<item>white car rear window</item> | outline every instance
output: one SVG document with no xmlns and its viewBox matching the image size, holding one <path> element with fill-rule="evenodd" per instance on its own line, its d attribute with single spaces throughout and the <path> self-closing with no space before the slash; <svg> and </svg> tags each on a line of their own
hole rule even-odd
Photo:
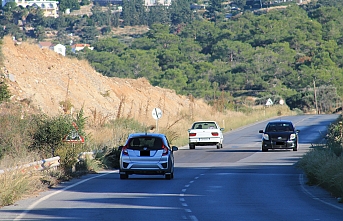
<svg viewBox="0 0 343 221">
<path fill-rule="evenodd" d="M 217 127 L 215 123 L 205 122 L 201 122 L 197 123 L 193 124 L 192 130 L 193 129 L 217 129 Z"/>
</svg>

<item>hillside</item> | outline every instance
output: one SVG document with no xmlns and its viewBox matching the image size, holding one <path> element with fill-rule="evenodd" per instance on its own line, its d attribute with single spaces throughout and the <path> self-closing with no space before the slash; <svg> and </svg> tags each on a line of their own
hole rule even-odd
<svg viewBox="0 0 343 221">
<path fill-rule="evenodd" d="M 109 78 L 98 73 L 85 61 L 67 58 L 47 49 L 40 49 L 36 44 L 23 43 L 17 46 L 8 36 L 3 39 L 4 68 L 1 69 L 7 81 L 12 95 L 11 100 L 15 102 L 20 102 L 27 107 L 35 108 L 51 116 L 64 113 L 63 104 L 71 104 L 73 108 L 70 110 L 75 113 L 83 107 L 86 116 L 93 121 L 101 121 L 111 119 L 118 117 L 127 117 L 134 118 L 149 125 L 156 123 L 151 114 L 153 108 L 158 107 L 162 110 L 163 115 L 160 120 L 161 124 L 169 125 L 181 115 L 185 113 L 189 114 L 196 113 L 207 113 L 208 117 L 214 116 L 211 107 L 201 100 L 191 100 L 187 97 L 178 95 L 172 90 L 152 86 L 146 79 L 131 79 Z"/>
</svg>

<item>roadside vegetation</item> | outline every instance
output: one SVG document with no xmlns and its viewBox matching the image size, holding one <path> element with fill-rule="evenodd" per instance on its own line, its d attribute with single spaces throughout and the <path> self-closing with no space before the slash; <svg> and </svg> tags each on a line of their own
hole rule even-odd
<svg viewBox="0 0 343 221">
<path fill-rule="evenodd" d="M 305 154 L 301 160 L 299 161 L 298 165 L 305 173 L 307 177 L 307 184 L 320 186 L 330 192 L 333 196 L 337 198 L 340 203 L 343 203 L 343 159 L 343 120 L 342 116 L 333 124 L 329 128 L 328 133 L 326 137 L 326 143 L 321 145 L 321 144 L 314 145 L 312 150 Z"/>
</svg>

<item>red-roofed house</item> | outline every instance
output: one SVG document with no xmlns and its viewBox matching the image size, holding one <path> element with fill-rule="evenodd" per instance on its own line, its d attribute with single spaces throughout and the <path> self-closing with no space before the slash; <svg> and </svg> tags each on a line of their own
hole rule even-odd
<svg viewBox="0 0 343 221">
<path fill-rule="evenodd" d="M 82 50 L 86 47 L 87 47 L 91 50 L 93 50 L 94 47 L 91 47 L 90 44 L 75 44 L 71 46 L 73 54 L 74 53 L 78 52 L 76 51 L 80 51 Z"/>
<path fill-rule="evenodd" d="M 52 49 L 50 48 L 54 45 L 50 42 L 39 42 L 38 44 L 40 48 Z"/>
</svg>

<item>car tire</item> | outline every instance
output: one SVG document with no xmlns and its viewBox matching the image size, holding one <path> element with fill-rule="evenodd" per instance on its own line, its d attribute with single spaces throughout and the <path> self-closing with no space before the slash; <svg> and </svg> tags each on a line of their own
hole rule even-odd
<svg viewBox="0 0 343 221">
<path fill-rule="evenodd" d="M 221 144 L 219 143 L 216 144 L 217 149 L 220 149 L 221 147 L 220 148 Z"/>
<path fill-rule="evenodd" d="M 262 152 L 268 152 L 268 148 L 262 148 Z"/>
<path fill-rule="evenodd" d="M 195 144 L 189 144 L 189 149 L 195 149 Z"/>
<path fill-rule="evenodd" d="M 120 174 L 120 179 L 128 179 L 128 174 Z"/>
<path fill-rule="evenodd" d="M 165 174 L 165 179 L 169 180 L 173 178 L 173 177 L 172 173 L 167 173 L 169 174 Z"/>
<path fill-rule="evenodd" d="M 295 147 L 294 146 L 293 151 L 297 151 L 298 149 L 299 148 Z"/>
</svg>

